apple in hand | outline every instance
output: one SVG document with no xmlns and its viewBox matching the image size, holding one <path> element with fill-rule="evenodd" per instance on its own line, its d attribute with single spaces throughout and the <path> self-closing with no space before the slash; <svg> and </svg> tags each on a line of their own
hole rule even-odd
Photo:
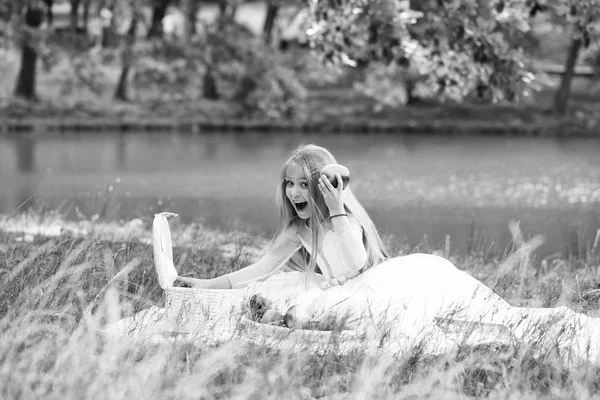
<svg viewBox="0 0 600 400">
<path fill-rule="evenodd" d="M 345 189 L 350 181 L 350 173 L 348 168 L 342 165 L 338 164 L 329 164 L 322 168 L 321 173 L 322 174 L 326 175 L 330 182 L 332 183 L 333 187 L 337 188 L 338 183 L 336 178 L 336 174 L 339 174 L 341 176 L 343 185 L 342 188 Z"/>
</svg>

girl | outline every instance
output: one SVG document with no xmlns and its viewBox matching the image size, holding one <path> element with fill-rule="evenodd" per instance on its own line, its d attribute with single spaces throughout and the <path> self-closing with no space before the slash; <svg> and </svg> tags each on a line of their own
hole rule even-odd
<svg viewBox="0 0 600 400">
<path fill-rule="evenodd" d="M 281 173 L 281 181 L 277 193 L 277 203 L 280 217 L 279 228 L 266 254 L 256 263 L 239 271 L 213 279 L 207 280 L 179 277 L 178 280 L 194 287 L 219 289 L 240 288 L 270 276 L 286 264 L 290 269 L 306 272 L 308 276 L 303 277 L 307 284 L 316 279 L 320 286 L 326 287 L 344 282 L 372 266 L 380 263 L 387 258 L 380 238 L 371 220 L 348 186 L 344 191 L 341 184 L 335 189 L 324 175 L 319 176 L 319 171 L 327 165 L 337 163 L 332 154 L 324 148 L 313 145 L 305 145 L 295 150 L 285 163 Z M 341 178 L 338 173 L 335 178 L 341 183 Z"/>
<path fill-rule="evenodd" d="M 519 340 L 538 347 L 542 351 L 555 347 L 567 358 L 588 359 L 600 363 L 600 325 L 598 321 L 564 307 L 550 309 L 513 307 L 484 285 L 443 258 L 425 254 L 388 258 L 381 240 L 371 220 L 348 186 L 344 190 L 341 177 L 338 173 L 336 187 L 320 172 L 326 165 L 338 163 L 326 148 L 313 145 L 303 145 L 293 152 L 283 166 L 277 197 L 280 221 L 278 230 L 266 253 L 258 262 L 238 271 L 212 279 L 177 278 L 181 283 L 200 288 L 225 289 L 245 287 L 251 285 L 283 311 L 292 303 L 299 312 L 295 315 L 302 320 L 317 320 L 337 319 L 379 341 L 392 350 L 418 344 L 435 353 L 454 348 L 460 342 L 474 344 L 487 339 L 486 329 L 492 327 L 503 334 L 503 340 Z M 449 327 L 458 327 L 459 336 L 449 335 Z M 294 271 L 277 274 L 285 267 Z"/>
</svg>

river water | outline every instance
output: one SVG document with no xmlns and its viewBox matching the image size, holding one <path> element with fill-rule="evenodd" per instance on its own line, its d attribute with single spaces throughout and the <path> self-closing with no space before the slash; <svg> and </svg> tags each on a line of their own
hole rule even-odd
<svg viewBox="0 0 600 400">
<path fill-rule="evenodd" d="M 464 253 L 472 250 L 501 253 L 512 244 L 508 221 L 517 219 L 526 237 L 543 233 L 547 243 L 540 248 L 540 254 L 581 252 L 590 246 L 600 225 L 600 140 L 590 139 L 411 136 L 385 134 L 221 133 L 173 133 L 97 132 L 76 134 L 15 134 L 0 136 L 0 212 L 4 214 L 33 207 L 62 208 L 72 219 L 98 214 L 111 219 L 149 218 L 158 210 L 168 210 L 179 213 L 183 221 L 200 221 L 212 227 L 239 228 L 269 237 L 277 223 L 275 193 L 281 166 L 291 150 L 303 142 L 324 145 L 352 172 L 351 186 L 382 233 L 412 246 L 426 243 L 432 248 L 442 247 L 448 234 L 452 251 Z"/>
</svg>

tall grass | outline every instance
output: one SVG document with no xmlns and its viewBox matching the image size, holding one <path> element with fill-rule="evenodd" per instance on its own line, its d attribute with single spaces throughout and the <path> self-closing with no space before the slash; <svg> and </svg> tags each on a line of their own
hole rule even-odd
<svg viewBox="0 0 600 400">
<path fill-rule="evenodd" d="M 383 358 L 358 351 L 343 355 L 333 351 L 318 355 L 305 352 L 292 352 L 236 341 L 215 346 L 178 342 L 155 344 L 126 339 L 110 340 L 96 332 L 111 322 L 152 306 L 162 307 L 163 294 L 156 281 L 150 244 L 139 234 L 106 240 L 100 226 L 84 235 L 69 233 L 53 237 L 33 235 L 26 241 L 17 233 L 0 229 L 0 315 L 0 399 L 62 398 L 145 399 L 157 398 L 198 399 L 309 399 L 466 398 L 470 397 L 507 398 L 586 398 L 600 395 L 598 368 L 592 365 L 571 368 L 550 353 L 541 355 L 526 347 L 462 347 L 454 353 L 435 357 L 427 356 L 416 348 L 406 354 Z M 552 306 L 565 304 L 577 310 L 591 312 L 598 307 L 600 252 L 595 249 L 583 259 L 551 258 L 544 263 L 532 261 L 525 249 L 502 260 L 484 260 L 477 255 L 448 255 L 461 268 L 469 271 L 516 305 Z M 237 233 L 208 233 L 200 227 L 174 225 L 175 262 L 180 273 L 201 276 L 215 276 L 247 265 L 263 243 Z M 187 237 L 185 245 L 178 243 L 177 237 Z M 518 249 L 524 249 L 529 243 L 519 243 Z"/>
</svg>

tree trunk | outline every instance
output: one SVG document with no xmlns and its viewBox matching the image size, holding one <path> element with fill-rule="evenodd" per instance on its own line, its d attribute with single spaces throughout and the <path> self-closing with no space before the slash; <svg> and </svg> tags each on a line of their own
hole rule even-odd
<svg viewBox="0 0 600 400">
<path fill-rule="evenodd" d="M 52 27 L 53 25 L 53 12 L 52 8 L 53 6 L 54 0 L 44 0 L 44 2 L 46 6 L 46 19 L 48 26 Z"/>
<path fill-rule="evenodd" d="M 32 39 L 29 34 L 23 38 L 22 45 L 22 50 L 21 65 L 14 94 L 17 96 L 30 100 L 36 99 L 36 92 L 35 88 L 36 80 L 36 75 L 37 53 L 35 49 L 30 42 Z M 29 27 L 38 28 L 42 23 L 44 16 L 43 10 L 38 7 L 27 7 L 25 15 L 25 22 Z"/>
<path fill-rule="evenodd" d="M 89 21 L 89 9 L 91 4 L 91 0 L 85 0 L 85 2 L 83 8 L 83 32 L 81 33 L 85 33 L 87 36 L 88 31 Z"/>
<path fill-rule="evenodd" d="M 237 11 L 237 5 L 235 4 L 231 4 L 226 0 L 221 0 L 219 4 L 219 14 L 218 19 L 221 21 L 225 21 L 234 19 Z"/>
<path fill-rule="evenodd" d="M 266 44 L 271 44 L 272 38 L 272 33 L 274 25 L 275 20 L 277 16 L 279 10 L 279 6 L 275 5 L 272 1 L 269 1 L 267 8 L 264 26 L 263 27 L 263 37 Z"/>
<path fill-rule="evenodd" d="M 184 44 L 188 44 L 190 42 L 191 38 L 196 32 L 196 27 L 197 15 L 199 8 L 199 2 L 192 0 L 182 0 L 182 10 L 184 15 L 183 22 L 183 35 L 182 39 Z"/>
<path fill-rule="evenodd" d="M 129 101 L 128 88 L 128 82 L 129 74 L 134 57 L 133 52 L 133 46 L 135 42 L 135 38 L 138 22 L 138 16 L 135 12 L 131 20 L 122 54 L 122 69 L 115 93 L 115 99 L 123 101 Z"/>
<path fill-rule="evenodd" d="M 200 7 L 200 3 L 196 1 L 192 1 L 190 4 L 189 14 L 188 15 L 189 27 L 190 35 L 192 36 L 196 34 L 197 33 L 196 29 L 197 15 Z"/>
<path fill-rule="evenodd" d="M 414 95 L 414 91 L 416 86 L 416 82 L 409 78 L 405 81 L 406 104 L 407 105 L 413 105 L 416 101 L 416 99 Z"/>
<path fill-rule="evenodd" d="M 114 46 L 116 41 L 115 38 L 114 32 L 111 28 L 110 26 L 106 26 L 102 28 L 102 32 L 101 43 L 102 48 L 109 48 Z"/>
<path fill-rule="evenodd" d="M 129 101 L 128 88 L 128 77 L 130 69 L 129 65 L 124 64 L 120 75 L 115 94 L 115 99 L 122 101 Z"/>
<path fill-rule="evenodd" d="M 109 19 L 103 16 L 101 20 L 102 26 L 102 31 L 101 44 L 102 48 L 106 48 L 115 47 L 117 43 L 117 39 L 115 31 L 115 18 L 114 14 L 115 2 L 111 1 L 109 4 L 104 6 L 101 10 L 101 16 L 103 11 L 108 11 Z"/>
<path fill-rule="evenodd" d="M 240 86 L 234 95 L 233 98 L 235 101 L 245 105 L 249 95 L 255 89 L 257 85 L 256 80 L 250 77 L 246 76 L 242 78 Z"/>
<path fill-rule="evenodd" d="M 71 7 L 70 14 L 71 28 L 73 32 L 76 32 L 78 27 L 78 13 L 79 7 L 81 0 L 70 0 Z"/>
<path fill-rule="evenodd" d="M 226 14 L 227 12 L 228 4 L 227 0 L 221 0 L 219 3 L 219 18 L 223 18 Z"/>
<path fill-rule="evenodd" d="M 34 100 L 36 96 L 35 84 L 36 80 L 36 74 L 37 52 L 27 43 L 22 47 L 21 67 L 15 92 L 15 95 L 29 100 Z"/>
<path fill-rule="evenodd" d="M 152 13 L 152 19 L 150 27 L 147 34 L 147 38 L 158 37 L 162 37 L 164 32 L 163 31 L 162 20 L 164 19 L 170 0 L 155 0 L 154 3 Z"/>
<path fill-rule="evenodd" d="M 219 96 L 214 76 L 213 72 L 213 68 L 209 65 L 207 68 L 205 73 L 203 77 L 203 96 L 208 99 L 213 100 L 218 100 Z"/>
<path fill-rule="evenodd" d="M 182 31 L 183 31 L 181 39 L 184 45 L 186 45 L 189 43 L 192 36 L 192 31 L 190 27 L 190 20 L 189 15 L 194 7 L 192 6 L 193 0 L 181 0 L 181 9 L 183 12 L 183 24 Z"/>
<path fill-rule="evenodd" d="M 571 88 L 571 82 L 574 75 L 574 71 L 582 44 L 582 39 L 572 39 L 565 65 L 565 69 L 561 84 L 555 95 L 554 101 L 555 111 L 563 116 L 566 112 Z"/>
</svg>

